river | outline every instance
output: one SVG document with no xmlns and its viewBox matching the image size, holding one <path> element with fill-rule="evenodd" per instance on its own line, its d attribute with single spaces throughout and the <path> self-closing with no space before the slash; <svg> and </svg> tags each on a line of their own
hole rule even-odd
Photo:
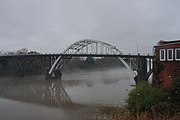
<svg viewBox="0 0 180 120">
<path fill-rule="evenodd" d="M 134 85 L 133 76 L 129 70 L 123 69 L 109 69 L 111 70 L 95 71 L 86 71 L 75 73 L 64 73 L 62 79 L 63 80 L 52 80 L 48 81 L 44 80 L 44 76 L 34 76 L 19 78 L 10 77 L 6 77 L 0 78 L 0 119 L 5 120 L 41 120 L 39 119 L 46 120 L 92 120 L 97 112 L 97 107 L 102 106 L 120 106 L 125 104 L 124 102 L 127 97 L 129 90 L 132 89 L 131 85 Z"/>
</svg>

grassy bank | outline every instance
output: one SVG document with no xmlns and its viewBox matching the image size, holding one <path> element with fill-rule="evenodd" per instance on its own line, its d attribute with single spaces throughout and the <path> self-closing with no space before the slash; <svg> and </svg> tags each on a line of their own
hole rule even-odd
<svg viewBox="0 0 180 120">
<path fill-rule="evenodd" d="M 167 90 L 164 89 L 160 86 L 154 86 L 149 84 L 145 82 L 139 83 L 135 88 L 131 90 L 126 101 L 126 106 L 122 107 L 109 107 L 103 106 L 105 107 L 99 107 L 100 115 L 95 118 L 98 120 L 180 120 L 180 79 L 176 79 L 173 83 L 171 89 Z"/>
<path fill-rule="evenodd" d="M 176 112 L 172 114 L 168 113 L 170 114 L 164 113 L 156 113 L 156 111 L 153 111 L 153 108 L 152 111 L 140 112 L 138 112 L 135 116 L 130 113 L 129 110 L 124 107 L 104 107 L 106 106 L 99 108 L 100 114 L 96 115 L 96 120 L 180 120 L 180 112 Z"/>
</svg>

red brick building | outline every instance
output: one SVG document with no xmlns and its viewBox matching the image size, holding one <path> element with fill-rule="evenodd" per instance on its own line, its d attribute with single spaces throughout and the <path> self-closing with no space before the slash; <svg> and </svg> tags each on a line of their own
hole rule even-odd
<svg viewBox="0 0 180 120">
<path fill-rule="evenodd" d="M 179 77 L 180 77 L 180 40 L 175 40 L 177 41 L 159 41 L 157 45 L 155 47 L 155 65 L 154 70 L 155 68 L 153 79 L 153 83 L 158 84 L 160 84 L 164 86 L 162 87 L 169 88 L 170 88 L 173 80 L 174 80 Z"/>
</svg>

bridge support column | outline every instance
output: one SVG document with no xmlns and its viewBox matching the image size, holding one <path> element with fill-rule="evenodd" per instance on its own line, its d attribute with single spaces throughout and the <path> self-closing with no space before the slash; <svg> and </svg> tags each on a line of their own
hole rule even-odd
<svg viewBox="0 0 180 120">
<path fill-rule="evenodd" d="M 45 67 L 46 65 L 45 72 L 45 80 L 51 80 L 52 79 L 52 75 L 51 75 L 48 73 L 51 67 L 51 57 L 47 56 L 45 59 Z"/>
<path fill-rule="evenodd" d="M 55 77 L 55 79 L 61 79 L 62 75 L 61 71 L 60 70 L 56 70 L 54 71 Z"/>
<path fill-rule="evenodd" d="M 56 70 L 51 74 L 49 74 L 49 70 L 51 69 L 46 69 L 45 80 L 50 80 L 55 79 L 60 80 L 62 76 L 62 74 L 60 70 Z"/>
<path fill-rule="evenodd" d="M 138 61 L 138 75 L 134 78 L 136 82 L 137 83 L 142 82 L 140 81 L 146 80 L 147 70 L 147 62 L 146 58 L 140 58 L 139 56 Z"/>
<path fill-rule="evenodd" d="M 52 79 L 51 75 L 47 72 L 49 72 L 49 70 L 50 69 L 46 68 L 45 73 L 45 80 L 48 80 Z"/>
<path fill-rule="evenodd" d="M 146 58 L 141 58 L 140 61 L 140 75 L 141 81 L 143 80 L 147 80 L 145 78 L 147 74 L 147 62 Z"/>
</svg>

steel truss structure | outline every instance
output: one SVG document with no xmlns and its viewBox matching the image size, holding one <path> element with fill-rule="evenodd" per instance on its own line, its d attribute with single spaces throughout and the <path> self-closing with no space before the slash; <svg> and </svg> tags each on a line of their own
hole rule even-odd
<svg viewBox="0 0 180 120">
<path fill-rule="evenodd" d="M 107 55 L 122 55 L 122 52 L 118 49 L 117 48 L 117 47 L 105 42 L 100 41 L 96 40 L 88 39 L 84 39 L 86 40 L 81 40 L 76 42 L 72 44 L 66 49 L 65 49 L 63 53 L 60 54 L 88 54 L 92 55 L 94 54 L 98 55 L 96 54 Z M 57 70 L 62 71 L 65 64 L 67 64 L 72 57 L 70 57 L 67 59 L 63 59 L 62 56 L 59 56 L 55 61 L 51 68 L 50 67 L 49 73 L 50 75 L 54 74 L 52 73 Z M 120 57 L 119 58 L 120 60 L 126 67 L 128 69 L 134 73 L 128 64 Z"/>
</svg>

